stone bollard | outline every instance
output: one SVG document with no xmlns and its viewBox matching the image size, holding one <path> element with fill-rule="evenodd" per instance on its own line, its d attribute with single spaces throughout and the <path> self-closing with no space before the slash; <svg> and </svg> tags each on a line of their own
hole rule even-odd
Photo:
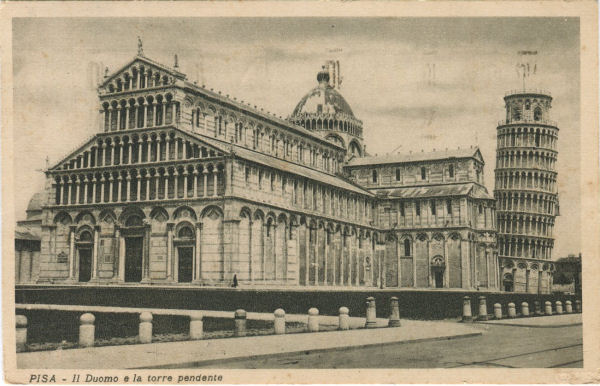
<svg viewBox="0 0 600 386">
<path fill-rule="evenodd" d="M 561 301 L 557 301 L 555 302 L 556 308 L 556 313 L 559 314 L 563 314 L 563 306 Z"/>
<path fill-rule="evenodd" d="M 465 296 L 463 299 L 463 314 L 462 318 L 463 322 L 473 321 L 472 320 L 471 300 L 469 296 Z"/>
<path fill-rule="evenodd" d="M 400 327 L 401 323 L 400 322 L 400 316 L 398 298 L 396 297 L 391 297 L 391 306 L 390 304 L 391 310 L 388 325 L 388 327 Z"/>
<path fill-rule="evenodd" d="M 540 301 L 536 300 L 535 302 L 534 300 L 535 315 L 539 316 L 543 314 Z"/>
<path fill-rule="evenodd" d="M 572 306 L 572 302 L 569 300 L 568 299 L 565 303 L 565 312 L 568 313 L 572 313 L 573 311 Z"/>
<path fill-rule="evenodd" d="M 138 338 L 139 343 L 143 344 L 152 342 L 152 323 L 153 317 L 150 312 L 142 312 L 140 315 L 139 331 Z"/>
<path fill-rule="evenodd" d="M 191 340 L 199 340 L 203 338 L 203 314 L 200 312 L 194 312 L 190 314 L 190 318 L 189 335 Z"/>
<path fill-rule="evenodd" d="M 580 313 L 582 312 L 582 304 L 581 300 L 575 300 L 575 312 Z"/>
<path fill-rule="evenodd" d="M 548 315 L 552 315 L 552 305 L 550 301 L 546 301 L 545 304 L 545 315 L 550 316 Z"/>
<path fill-rule="evenodd" d="M 16 315 L 16 352 L 22 352 L 26 350 L 27 338 L 27 323 L 28 325 L 27 317 L 23 315 Z"/>
<path fill-rule="evenodd" d="M 89 313 L 85 313 L 80 317 L 79 338 L 79 346 L 84 347 L 90 347 L 94 345 L 95 335 L 95 325 L 94 327 L 95 318 L 93 314 Z"/>
<path fill-rule="evenodd" d="M 274 311 L 274 328 L 275 334 L 285 334 L 286 332 L 285 317 L 285 311 L 280 308 Z"/>
<path fill-rule="evenodd" d="M 521 307 L 522 316 L 525 317 L 529 317 L 530 315 L 529 310 L 529 306 L 527 302 L 522 302 Z"/>
<path fill-rule="evenodd" d="M 346 307 L 340 307 L 339 310 L 339 329 L 342 330 L 349 330 L 350 328 L 349 309 Z"/>
<path fill-rule="evenodd" d="M 488 320 L 487 307 L 486 300 L 485 296 L 480 296 L 479 299 L 479 305 L 478 320 L 484 320 L 482 321 Z"/>
<path fill-rule="evenodd" d="M 500 320 L 498 319 L 502 319 L 502 308 L 500 303 L 495 303 L 494 306 L 494 318 Z"/>
<path fill-rule="evenodd" d="M 241 337 L 246 336 L 246 326 L 247 324 L 246 311 L 242 309 L 237 309 L 234 314 L 235 324 L 235 331 L 234 335 L 238 337 Z"/>
<path fill-rule="evenodd" d="M 319 330 L 319 312 L 317 308 L 310 308 L 308 311 L 308 321 L 307 328 L 309 332 L 318 332 Z"/>
<path fill-rule="evenodd" d="M 376 326 L 376 305 L 375 298 L 373 297 L 369 297 L 368 296 L 366 306 L 367 304 L 366 317 L 366 322 L 365 327 L 368 328 L 375 328 Z"/>
<path fill-rule="evenodd" d="M 508 305 L 507 314 L 509 318 L 516 318 L 516 307 L 514 303 L 513 302 L 509 302 Z"/>
</svg>

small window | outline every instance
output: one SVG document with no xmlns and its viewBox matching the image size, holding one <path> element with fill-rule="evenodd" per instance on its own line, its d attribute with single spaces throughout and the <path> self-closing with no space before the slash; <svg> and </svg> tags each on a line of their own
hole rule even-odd
<svg viewBox="0 0 600 386">
<path fill-rule="evenodd" d="M 449 198 L 448 200 L 446 200 L 447 213 L 450 215 L 452 215 L 452 202 Z"/>
<path fill-rule="evenodd" d="M 410 256 L 411 254 L 411 250 L 410 241 L 409 239 L 405 239 L 404 242 L 404 255 L 406 256 Z"/>
<path fill-rule="evenodd" d="M 285 193 L 286 187 L 287 182 L 286 177 L 282 177 L 282 192 Z"/>
<path fill-rule="evenodd" d="M 273 173 L 271 173 L 270 186 L 271 191 L 274 191 L 275 179 L 275 174 Z"/>
<path fill-rule="evenodd" d="M 400 181 L 400 168 L 396 168 L 395 173 L 395 177 L 396 181 Z"/>
<path fill-rule="evenodd" d="M 530 110 L 530 107 L 531 105 L 529 100 L 527 100 L 525 104 L 525 108 L 526 110 Z"/>
<path fill-rule="evenodd" d="M 420 203 L 418 202 L 416 202 L 415 205 L 416 216 L 420 216 L 421 214 L 420 207 Z"/>
<path fill-rule="evenodd" d="M 258 181 L 259 189 L 262 189 L 262 185 L 263 173 L 262 171 L 259 171 L 258 177 Z"/>
<path fill-rule="evenodd" d="M 480 204 L 478 208 L 479 212 L 479 214 L 482 214 L 483 212 L 483 206 Z"/>
<path fill-rule="evenodd" d="M 436 214 L 436 203 L 435 201 L 431 201 L 431 213 L 434 217 Z"/>
<path fill-rule="evenodd" d="M 372 181 L 373 183 L 377 183 L 377 177 L 378 179 L 377 173 L 376 169 L 375 171 L 374 169 L 372 172 Z"/>
<path fill-rule="evenodd" d="M 542 110 L 539 106 L 534 109 L 534 120 L 536 121 L 540 121 L 542 118 Z"/>
<path fill-rule="evenodd" d="M 454 178 L 454 165 L 449 165 L 449 176 L 450 178 Z"/>
<path fill-rule="evenodd" d="M 405 216 L 405 206 L 403 200 L 402 203 L 401 201 L 399 205 L 400 207 L 400 214 L 401 216 Z"/>
<path fill-rule="evenodd" d="M 249 181 L 250 175 L 250 169 L 251 168 L 247 167 L 245 169 L 245 179 L 246 185 Z"/>
<path fill-rule="evenodd" d="M 426 179 L 426 169 L 425 167 L 421 167 L 421 179 L 424 180 Z"/>
</svg>

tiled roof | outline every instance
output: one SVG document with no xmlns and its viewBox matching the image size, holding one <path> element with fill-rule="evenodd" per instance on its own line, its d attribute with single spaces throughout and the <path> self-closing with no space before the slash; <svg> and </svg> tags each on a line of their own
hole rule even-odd
<svg viewBox="0 0 600 386">
<path fill-rule="evenodd" d="M 473 183 L 466 183 L 462 184 L 438 185 L 427 186 L 407 187 L 389 190 L 387 196 L 391 198 L 420 198 L 470 195 L 475 198 L 488 199 L 492 199 L 485 188 Z M 377 194 L 383 196 L 385 193 L 381 194 Z"/>
<path fill-rule="evenodd" d="M 15 230 L 15 239 L 20 240 L 24 240 L 39 241 L 42 239 L 41 238 L 36 232 L 29 228 L 24 226 L 20 226 L 18 225 Z"/>
<path fill-rule="evenodd" d="M 332 186 L 347 190 L 364 195 L 373 196 L 372 193 L 339 176 L 329 174 L 304 166 L 280 159 L 235 145 L 225 143 L 219 140 L 202 135 L 203 134 L 187 133 L 208 144 L 216 147 L 227 153 L 233 152 L 238 157 L 286 172 L 306 177 L 313 180 Z"/>
<path fill-rule="evenodd" d="M 479 150 L 476 146 L 475 148 L 442 150 L 430 152 L 420 152 L 405 154 L 388 154 L 380 156 L 370 156 L 359 158 L 354 158 L 348 162 L 348 166 L 359 166 L 383 164 L 416 162 L 438 160 L 450 158 L 468 158 L 475 157 Z"/>
</svg>

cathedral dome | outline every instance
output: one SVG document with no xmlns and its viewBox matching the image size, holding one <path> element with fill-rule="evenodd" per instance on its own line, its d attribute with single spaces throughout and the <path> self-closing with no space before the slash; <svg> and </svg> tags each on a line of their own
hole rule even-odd
<svg viewBox="0 0 600 386">
<path fill-rule="evenodd" d="M 297 105 L 292 113 L 292 117 L 297 117 L 306 114 L 342 114 L 355 119 L 355 117 L 350 106 L 341 94 L 329 84 L 330 78 L 328 71 L 323 70 L 318 73 L 317 78 L 319 85 L 306 94 Z"/>
</svg>

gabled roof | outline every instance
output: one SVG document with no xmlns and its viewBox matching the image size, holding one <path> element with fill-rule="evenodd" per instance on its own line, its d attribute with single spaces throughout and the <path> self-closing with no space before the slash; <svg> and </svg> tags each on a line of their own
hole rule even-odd
<svg viewBox="0 0 600 386">
<path fill-rule="evenodd" d="M 374 197 L 373 193 L 339 176 L 333 175 L 295 163 L 277 158 L 239 146 L 225 143 L 213 138 L 207 137 L 205 135 L 193 133 L 195 134 L 191 134 L 214 146 L 228 147 L 233 154 L 238 157 L 259 164 L 277 169 L 281 171 L 305 177 L 334 187 L 338 187 L 359 194 Z"/>
<path fill-rule="evenodd" d="M 137 55 L 129 62 L 114 72 L 101 83 L 99 87 L 104 87 L 109 83 L 116 77 L 120 75 L 125 69 L 133 65 L 137 62 L 144 63 L 146 66 L 153 67 L 169 74 L 179 79 L 184 80 L 186 79 L 186 75 L 182 73 L 177 70 L 164 65 L 157 62 L 146 57 L 141 55 Z"/>
<path fill-rule="evenodd" d="M 402 199 L 417 198 L 446 197 L 451 196 L 469 196 L 480 199 L 493 199 L 488 193 L 486 188 L 474 183 L 465 183 L 461 184 L 427 185 L 424 186 L 408 187 L 386 190 L 388 191 L 378 191 L 378 196 L 392 198 L 404 198 Z"/>
<path fill-rule="evenodd" d="M 388 154 L 380 156 L 371 156 L 354 158 L 348 162 L 347 166 L 361 166 L 387 164 L 392 164 L 420 162 L 432 161 L 455 158 L 473 158 L 483 163 L 483 158 L 478 147 L 473 148 L 444 150 L 429 152 L 423 152 L 398 154 Z"/>
</svg>

